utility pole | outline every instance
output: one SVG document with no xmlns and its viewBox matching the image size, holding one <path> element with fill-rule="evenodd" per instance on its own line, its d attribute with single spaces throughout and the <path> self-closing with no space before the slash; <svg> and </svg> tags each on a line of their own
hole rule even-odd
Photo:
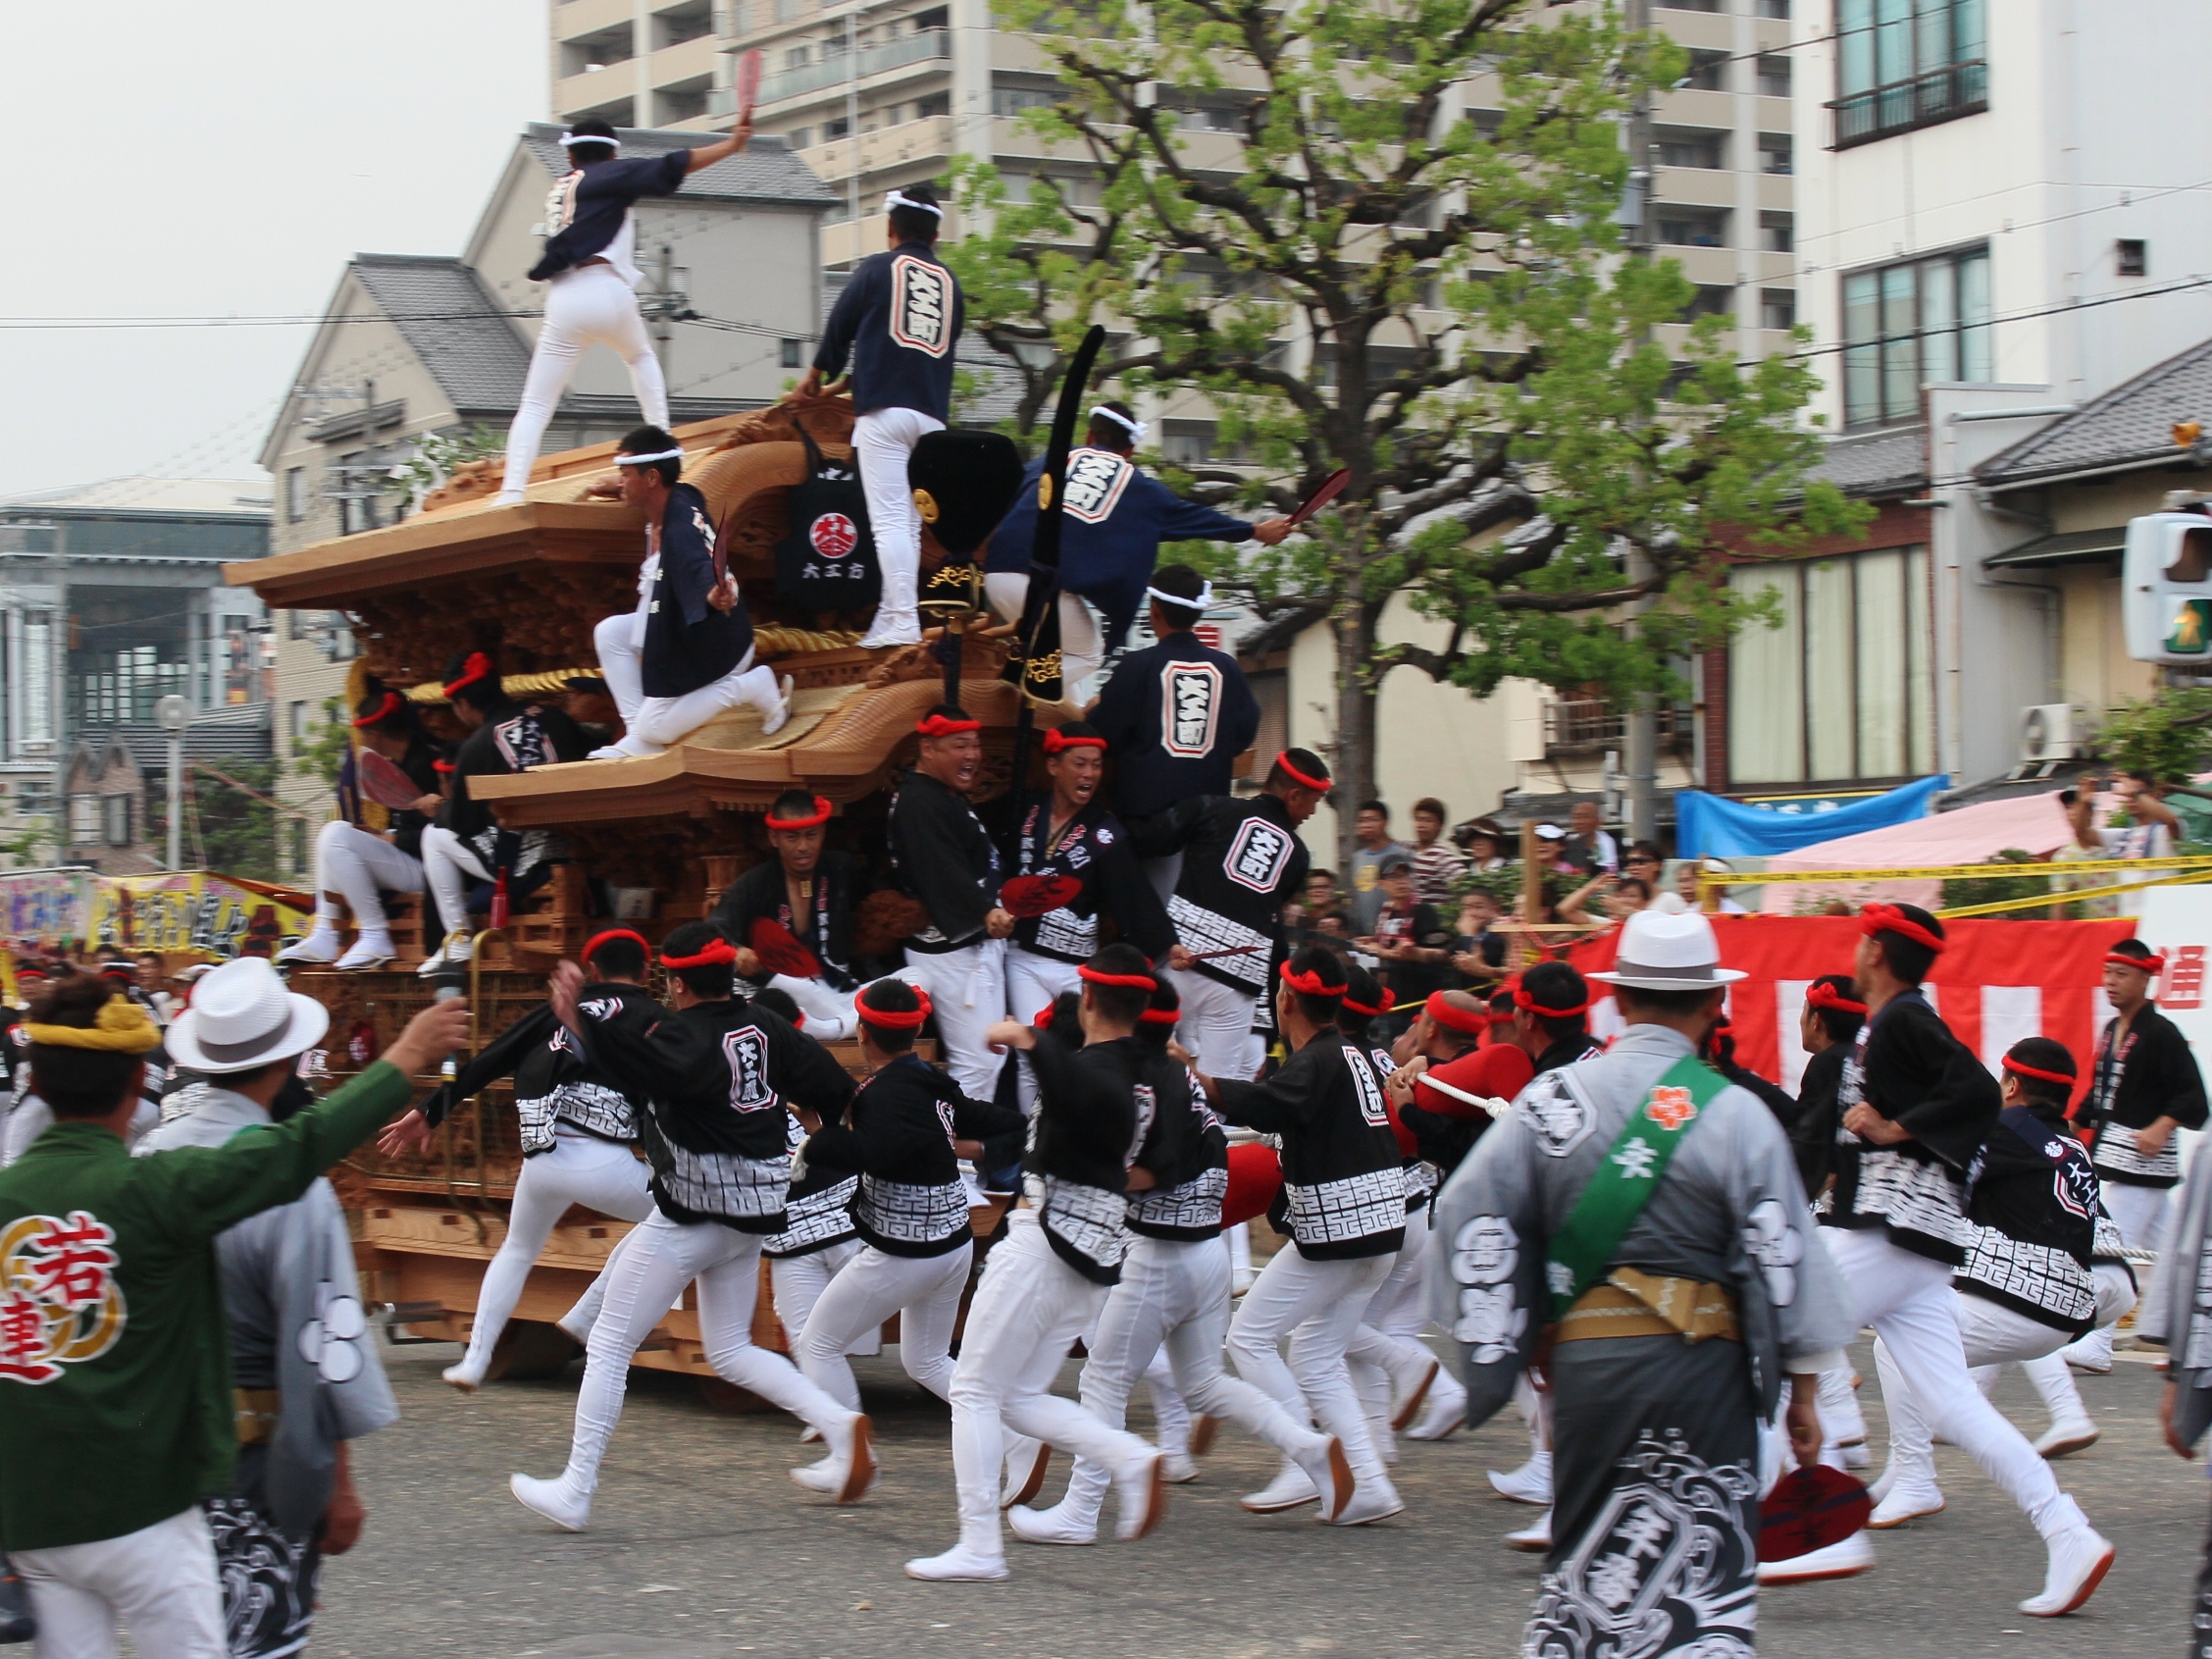
<svg viewBox="0 0 2212 1659">
<path fill-rule="evenodd" d="M 659 249 L 656 274 L 656 291 L 659 303 L 653 306 L 652 332 L 655 349 L 665 383 L 669 370 L 670 345 L 673 337 L 673 313 L 677 309 L 672 244 L 662 243 Z"/>
<path fill-rule="evenodd" d="M 168 755 L 168 811 L 166 867 L 172 874 L 180 869 L 182 768 L 183 734 L 191 713 L 187 699 L 172 694 L 159 700 L 154 710 L 155 722 L 167 734 Z"/>
<path fill-rule="evenodd" d="M 1624 715 L 1623 746 L 1627 792 L 1627 827 L 1629 840 L 1657 840 L 1657 765 L 1656 714 L 1650 693 L 1638 693 Z M 1653 159 L 1651 101 L 1648 90 L 1639 91 L 1629 116 L 1626 134 L 1630 163 L 1626 243 L 1631 258 L 1648 258 L 1653 251 L 1652 203 L 1656 182 Z M 1624 18 L 1629 30 L 1640 32 L 1650 29 L 1652 0 L 1626 0 Z M 1652 573 L 1648 555 L 1632 544 L 1627 556 L 1626 573 L 1631 582 L 1647 581 Z M 1636 618 L 1650 606 L 1648 597 L 1631 602 L 1629 629 L 1637 629 Z"/>
</svg>

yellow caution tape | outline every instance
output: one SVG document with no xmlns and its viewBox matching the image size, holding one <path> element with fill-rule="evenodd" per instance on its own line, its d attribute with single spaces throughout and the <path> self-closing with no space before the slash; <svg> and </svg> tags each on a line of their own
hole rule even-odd
<svg viewBox="0 0 2212 1659">
<path fill-rule="evenodd" d="M 1699 874 L 1700 887 L 1749 886 L 1775 883 L 1837 883 L 1878 880 L 1933 879 L 1941 880 L 2154 870 L 2212 870 L 2212 855 L 2184 857 L 2078 860 L 2026 863 L 1982 863 L 1948 866 L 1822 871 L 1773 871 L 1756 873 Z"/>
<path fill-rule="evenodd" d="M 2065 890 L 2019 899 L 1941 909 L 1933 912 L 1937 917 L 1947 919 L 1991 915 L 2008 911 L 2070 904 L 2156 887 L 2199 884 L 2212 879 L 2212 870 L 2186 872 L 2162 879 L 2078 890 Z"/>
</svg>

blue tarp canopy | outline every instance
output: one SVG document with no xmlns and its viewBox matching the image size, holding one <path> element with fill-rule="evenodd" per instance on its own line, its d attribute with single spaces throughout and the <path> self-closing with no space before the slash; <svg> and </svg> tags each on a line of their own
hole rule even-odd
<svg viewBox="0 0 2212 1659">
<path fill-rule="evenodd" d="M 1700 791 L 1681 791 L 1676 794 L 1677 851 L 1680 855 L 1735 857 L 1779 855 L 1862 832 L 1892 826 L 1929 815 L 1933 796 L 1946 785 L 1946 778 L 1939 774 L 1841 806 L 1824 803 L 1815 810 L 1792 810 L 1793 802 L 1752 806 Z"/>
</svg>

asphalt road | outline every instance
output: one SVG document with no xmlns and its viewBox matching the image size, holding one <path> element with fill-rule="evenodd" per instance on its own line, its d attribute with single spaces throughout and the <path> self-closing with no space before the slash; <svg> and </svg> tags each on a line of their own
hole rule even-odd
<svg viewBox="0 0 2212 1659">
<path fill-rule="evenodd" d="M 1277 1655 L 1516 1654 L 1541 1559 L 1506 1552 L 1497 1540 L 1533 1514 L 1491 1495 L 1482 1471 L 1520 1462 L 1526 1441 L 1512 1418 L 1437 1445 L 1405 1444 L 1396 1476 L 1408 1513 L 1385 1526 L 1338 1532 L 1300 1515 L 1255 1519 L 1234 1504 L 1273 1471 L 1266 1447 L 1225 1430 L 1198 1482 L 1176 1488 L 1163 1528 L 1141 1544 L 1044 1549 L 1008 1542 L 1013 1580 L 994 1585 L 929 1585 L 904 1579 L 901 1561 L 948 1547 L 955 1536 L 946 1411 L 885 1358 L 856 1362 L 887 1471 L 871 1502 L 842 1511 L 792 1486 L 784 1471 L 814 1456 L 784 1416 L 717 1416 L 688 1379 L 636 1372 L 588 1534 L 564 1535 L 517 1505 L 505 1490 L 509 1471 L 553 1476 L 564 1461 L 575 1380 L 496 1384 L 467 1399 L 437 1381 L 456 1349 L 414 1345 L 386 1351 L 405 1419 L 355 1448 L 370 1522 L 361 1545 L 329 1568 L 312 1653 L 355 1659 L 454 1652 L 516 1659 L 692 1659 L 745 1652 L 793 1659 L 934 1659 L 998 1654 L 1053 1659 L 1276 1659 Z M 2023 1619 L 2014 1603 L 2040 1588 L 2043 1553 L 2029 1525 L 1956 1450 L 1937 1448 L 1948 1511 L 1878 1538 L 1878 1568 L 1858 1579 L 1764 1595 L 1761 1649 L 1786 1659 L 2181 1655 L 2209 1497 L 2201 1465 L 2183 1465 L 2157 1442 L 2157 1375 L 2128 1360 L 2083 1386 L 2104 1440 L 2062 1465 L 2064 1481 L 2120 1550 L 2116 1569 L 2083 1613 L 2057 1622 Z M 2011 1372 L 1997 1401 L 2032 1431 L 2042 1426 L 2031 1389 Z M 1859 1351 L 1877 1448 L 1882 1436 L 1871 1357 Z M 1141 1389 L 1135 1428 L 1150 1424 Z"/>
</svg>

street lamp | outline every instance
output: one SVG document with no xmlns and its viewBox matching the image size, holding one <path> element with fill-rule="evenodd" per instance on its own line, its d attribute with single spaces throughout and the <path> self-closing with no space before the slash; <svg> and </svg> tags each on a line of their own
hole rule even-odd
<svg viewBox="0 0 2212 1659">
<path fill-rule="evenodd" d="M 159 699 L 154 709 L 154 723 L 168 735 L 168 831 L 166 866 L 172 873 L 180 868 L 180 809 L 183 733 L 191 717 L 190 705 L 185 698 L 172 694 Z"/>
</svg>

